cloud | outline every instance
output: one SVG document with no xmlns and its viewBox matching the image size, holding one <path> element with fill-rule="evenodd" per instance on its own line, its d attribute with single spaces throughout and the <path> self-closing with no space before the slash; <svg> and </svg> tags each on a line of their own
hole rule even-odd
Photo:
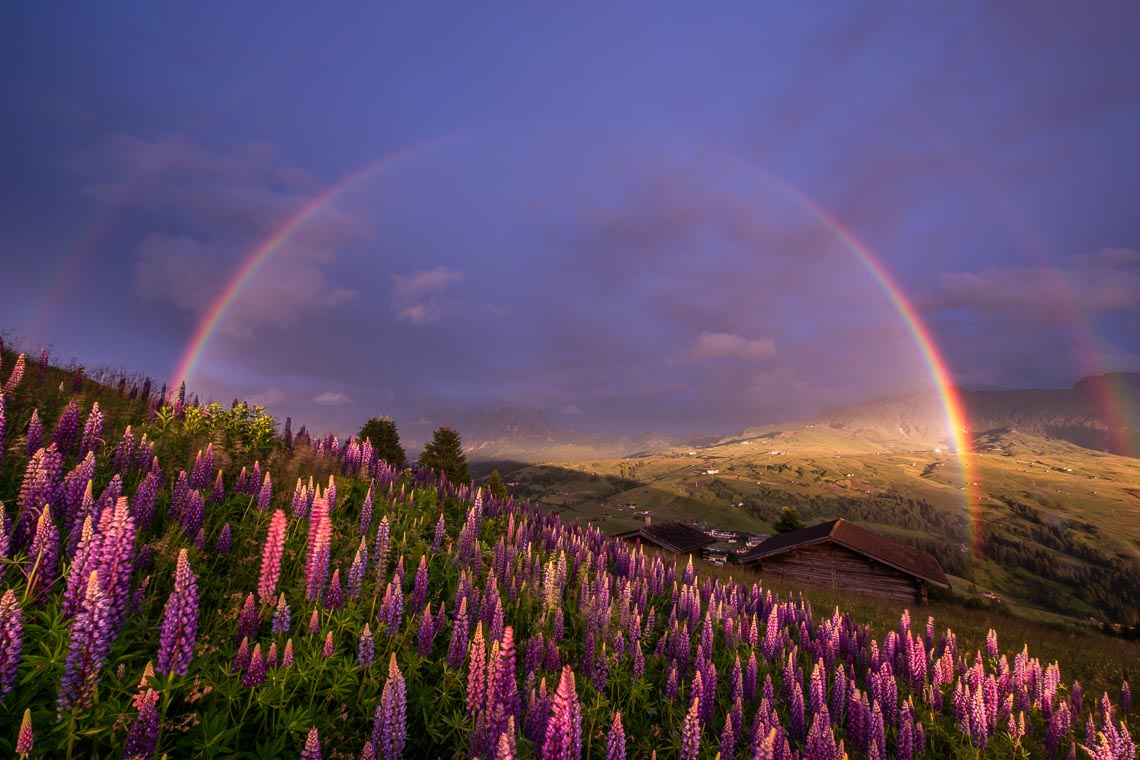
<svg viewBox="0 0 1140 760">
<path fill-rule="evenodd" d="M 229 286 L 242 267 L 305 208 L 309 214 L 277 241 L 227 309 L 222 330 L 231 335 L 249 335 L 265 324 L 289 324 L 301 316 L 328 310 L 352 300 L 356 292 L 333 281 L 329 270 L 341 251 L 370 237 L 372 225 L 364 214 L 332 204 L 313 205 L 322 188 L 306 171 L 283 160 L 275 146 L 262 141 L 245 141 L 215 149 L 178 134 L 149 139 L 121 133 L 107 138 L 98 150 L 78 160 L 75 169 L 94 178 L 84 187 L 86 194 L 121 210 L 125 228 L 135 221 L 148 232 L 135 243 L 134 282 L 136 294 L 148 301 L 168 303 L 201 316 Z"/>
<path fill-rule="evenodd" d="M 353 399 L 341 392 L 326 391 L 314 397 L 313 401 L 318 405 L 327 406 L 342 406 L 352 403 Z"/>
<path fill-rule="evenodd" d="M 1095 253 L 1076 255 L 1068 266 L 1020 266 L 988 267 L 975 272 L 952 272 L 939 275 L 933 290 L 923 301 L 924 308 L 932 310 L 966 309 L 981 315 L 1015 317 L 1022 321 L 1049 323 L 1072 318 L 1074 309 L 1086 316 L 1119 310 L 1140 311 L 1140 251 L 1124 248 L 1110 248 Z"/>
<path fill-rule="evenodd" d="M 412 325 L 423 325 L 438 322 L 451 303 L 443 295 L 452 286 L 465 281 L 465 275 L 461 272 L 441 265 L 432 269 L 415 271 L 406 274 L 396 273 L 392 274 L 393 284 L 393 307 L 399 320 Z"/>
<path fill-rule="evenodd" d="M 750 339 L 734 333 L 722 333 L 702 332 L 691 345 L 674 359 L 675 364 L 693 364 L 716 359 L 731 358 L 752 362 L 772 359 L 777 353 L 775 341 L 769 337 Z"/>
</svg>

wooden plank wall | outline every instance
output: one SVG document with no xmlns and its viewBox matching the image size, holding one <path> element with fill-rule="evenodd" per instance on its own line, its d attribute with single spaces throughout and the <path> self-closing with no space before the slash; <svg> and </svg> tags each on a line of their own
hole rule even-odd
<svg viewBox="0 0 1140 760">
<path fill-rule="evenodd" d="M 800 548 L 762 560 L 761 572 L 789 581 L 893 599 L 907 603 L 924 603 L 920 581 L 909 575 L 833 543 L 822 543 Z"/>
</svg>

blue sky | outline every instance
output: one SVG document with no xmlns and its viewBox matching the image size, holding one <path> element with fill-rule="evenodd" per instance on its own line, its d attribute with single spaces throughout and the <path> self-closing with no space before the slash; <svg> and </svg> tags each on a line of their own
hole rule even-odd
<svg viewBox="0 0 1140 760">
<path fill-rule="evenodd" d="M 1140 370 L 1140 63 L 1140 5 L 1100 2 L 1075 14 L 1063 3 L 998 4 L 682 4 L 384 4 L 207 3 L 166 7 L 137 3 L 4 6 L 0 93 L 9 115 L 0 125 L 0 329 L 28 349 L 168 378 L 206 310 L 252 251 L 300 208 L 355 169 L 390 153 L 409 155 L 338 196 L 274 253 L 244 288 L 208 344 L 190 386 L 206 398 L 251 397 L 314 427 L 349 432 L 373 414 L 444 420 L 448 410 L 511 403 L 539 408 L 558 424 L 585 431 L 734 431 L 755 423 L 808 416 L 827 406 L 932 386 L 913 339 L 875 281 L 836 237 L 767 177 L 776 176 L 826 209 L 869 246 L 917 308 L 959 384 L 969 388 L 1057 387 L 1102 370 Z"/>
</svg>

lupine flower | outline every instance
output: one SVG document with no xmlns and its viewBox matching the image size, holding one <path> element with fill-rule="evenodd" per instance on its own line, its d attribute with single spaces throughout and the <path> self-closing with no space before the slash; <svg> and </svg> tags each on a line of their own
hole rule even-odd
<svg viewBox="0 0 1140 760">
<path fill-rule="evenodd" d="M 76 446 L 79 429 L 79 409 L 76 400 L 71 400 L 65 409 L 57 423 L 53 432 L 52 441 L 60 453 L 64 455 L 71 454 Z"/>
<path fill-rule="evenodd" d="M 270 506 L 272 498 L 272 486 L 270 473 L 266 472 L 259 492 L 257 504 L 257 509 L 261 511 L 266 511 Z"/>
<path fill-rule="evenodd" d="M 494 760 L 516 760 L 517 756 L 517 752 L 515 736 L 514 718 L 513 716 L 508 719 L 508 727 L 500 735 L 493 756 Z"/>
<path fill-rule="evenodd" d="M 260 643 L 254 645 L 248 667 L 245 671 L 242 680 L 243 687 L 247 688 L 251 688 L 264 683 L 266 667 Z"/>
<path fill-rule="evenodd" d="M 225 498 L 225 488 L 222 470 L 218 469 L 210 497 L 210 503 L 217 505 L 222 503 Z"/>
<path fill-rule="evenodd" d="M 343 606 L 344 596 L 343 588 L 340 579 L 340 575 L 339 568 L 334 570 L 329 586 L 325 601 L 325 608 L 335 610 L 339 609 Z"/>
<path fill-rule="evenodd" d="M 216 555 L 228 555 L 231 549 L 232 535 L 230 524 L 226 521 L 220 530 L 215 544 L 214 551 Z"/>
<path fill-rule="evenodd" d="M 316 498 L 310 516 L 309 547 L 306 564 L 306 599 L 313 601 L 319 600 L 324 590 L 328 577 L 332 527 L 328 514 L 328 504 L 324 498 Z"/>
<path fill-rule="evenodd" d="M 39 590 L 50 590 L 54 578 L 59 549 L 59 534 L 51 515 L 50 507 L 45 505 L 38 519 L 35 534 L 29 551 L 28 582 L 28 595 L 36 595 Z"/>
<path fill-rule="evenodd" d="M 190 538 L 197 536 L 203 525 L 205 514 L 204 500 L 200 491 L 191 489 L 187 495 L 183 512 L 180 520 L 183 536 Z"/>
<path fill-rule="evenodd" d="M 18 355 L 8 380 L 3 387 L 3 393 L 10 395 L 20 383 L 24 374 L 25 368 L 25 355 L 22 353 Z"/>
<path fill-rule="evenodd" d="M 181 549 L 178 556 L 174 589 L 168 599 L 160 632 L 160 643 L 156 667 L 157 672 L 165 674 L 186 675 L 193 658 L 193 651 L 196 640 L 198 621 L 198 593 L 196 579 L 189 566 L 186 549 Z"/>
<path fill-rule="evenodd" d="M 243 638 L 256 639 L 260 623 L 258 610 L 256 604 L 253 593 L 249 593 L 245 598 L 242 609 L 239 615 L 235 640 L 239 640 Z"/>
<path fill-rule="evenodd" d="M 292 639 L 290 638 L 286 642 L 282 656 L 282 667 L 288 669 L 292 667 L 294 658 Z"/>
<path fill-rule="evenodd" d="M 13 589 L 7 589 L 0 599 L 0 702 L 13 687 L 21 656 L 23 632 L 23 611 Z M 0 514 L 0 524 L 4 520 Z"/>
<path fill-rule="evenodd" d="M 102 445 L 102 437 L 104 422 L 104 416 L 96 400 L 93 405 L 84 426 L 79 453 L 81 457 L 90 451 L 97 454 Z"/>
<path fill-rule="evenodd" d="M 358 660 L 359 666 L 363 669 L 370 667 L 373 661 L 375 652 L 374 641 L 371 629 L 367 623 L 365 623 L 361 636 L 358 648 Z"/>
<path fill-rule="evenodd" d="M 421 610 L 426 599 L 428 584 L 428 572 L 425 554 L 421 555 L 421 559 L 416 574 L 411 610 L 414 613 Z"/>
<path fill-rule="evenodd" d="M 234 658 L 231 663 L 230 670 L 231 673 L 239 673 L 244 672 L 249 665 L 251 657 L 249 638 L 246 637 L 242 639 Z"/>
<path fill-rule="evenodd" d="M 125 760 L 146 760 L 152 756 L 157 742 L 159 731 L 159 718 L 156 706 L 160 696 L 158 692 L 149 687 L 149 680 L 154 674 L 152 665 L 148 662 L 139 686 L 140 690 L 133 701 L 138 714 L 129 731 L 123 756 Z"/>
<path fill-rule="evenodd" d="M 557 690 L 554 697 L 542 747 L 542 760 L 580 760 L 582 749 L 581 725 L 582 721 L 581 709 L 576 690 L 574 673 L 568 665 L 563 668 Z"/>
<path fill-rule="evenodd" d="M 310 618 L 307 630 L 308 633 L 313 634 L 318 633 L 320 629 L 319 612 L 317 608 L 314 608 Z"/>
<path fill-rule="evenodd" d="M 301 760 L 322 760 L 321 748 L 317 726 L 312 726 L 308 733 L 305 744 L 300 756 Z"/>
<path fill-rule="evenodd" d="M 432 553 L 437 553 L 440 551 L 446 530 L 444 517 L 442 513 L 441 513 L 437 521 L 434 534 L 432 548 Z"/>
<path fill-rule="evenodd" d="M 366 539 L 362 537 L 358 548 L 356 552 L 348 574 L 347 593 L 348 598 L 354 599 L 359 595 L 367 569 L 368 553 Z"/>
<path fill-rule="evenodd" d="M 607 736 L 606 751 L 606 760 L 625 760 L 626 756 L 626 739 L 624 729 L 621 720 L 621 712 L 616 712 Z"/>
<path fill-rule="evenodd" d="M 698 756 L 700 747 L 699 696 L 694 696 L 684 720 L 682 729 L 680 757 L 684 760 L 695 760 Z"/>
<path fill-rule="evenodd" d="M 15 751 L 22 756 L 24 756 L 31 752 L 34 745 L 34 734 L 30 708 L 26 708 L 24 712 L 16 743 Z"/>
<path fill-rule="evenodd" d="M 89 576 L 85 597 L 72 625 L 69 648 L 57 703 L 59 712 L 82 709 L 90 702 L 111 644 L 108 628 L 107 601 L 99 580 L 97 571 L 93 571 Z"/>
<path fill-rule="evenodd" d="M 0 581 L 2 581 L 8 566 L 5 560 L 9 559 L 10 543 L 10 537 L 7 530 L 7 519 L 3 512 L 2 506 L 0 506 Z"/>
<path fill-rule="evenodd" d="M 280 573 L 282 555 L 286 536 L 287 520 L 285 512 L 279 509 L 273 513 L 270 523 L 262 554 L 262 560 L 258 588 L 258 594 L 262 605 L 271 604 L 276 596 L 276 589 Z"/>
<path fill-rule="evenodd" d="M 361 537 L 366 536 L 371 524 L 373 513 L 373 493 L 375 484 L 373 480 L 370 485 L 362 505 L 359 523 L 359 529 Z"/>
<path fill-rule="evenodd" d="M 2 464 L 3 458 L 3 453 L 5 449 L 4 440 L 7 424 L 5 408 L 4 394 L 0 391 L 0 464 Z M 31 438 L 31 429 L 29 426 L 29 434 L 28 457 L 35 450 L 30 446 Z M 33 421 L 38 421 L 38 417 L 34 409 L 33 414 Z M 40 429 L 40 435 L 42 438 L 42 426 Z"/>
<path fill-rule="evenodd" d="M 467 713 L 474 716 L 484 703 L 485 699 L 487 680 L 486 674 L 487 660 L 487 655 L 482 626 L 482 622 L 478 622 L 467 652 L 468 672 L 466 700 Z"/>
<path fill-rule="evenodd" d="M 291 625 L 291 611 L 285 597 L 284 593 L 280 593 L 272 620 L 271 633 L 275 635 L 289 632 Z"/>
<path fill-rule="evenodd" d="M 62 459 L 54 444 L 47 448 L 38 450 L 26 466 L 17 502 L 20 511 L 13 538 L 13 547 L 17 552 L 27 547 L 44 506 L 55 504 L 57 499 L 62 465 Z"/>
<path fill-rule="evenodd" d="M 390 657 L 388 676 L 382 692 L 381 701 L 376 710 L 372 736 L 372 743 L 378 757 L 384 760 L 395 760 L 402 757 L 406 738 L 406 684 L 397 664 L 395 652 Z"/>
<path fill-rule="evenodd" d="M 1122 683 L 1121 688 L 1121 711 L 1126 717 L 1131 711 L 1131 703 L 1132 697 L 1130 687 L 1128 682 L 1125 678 Z"/>
<path fill-rule="evenodd" d="M 322 656 L 326 658 L 332 657 L 334 653 L 334 644 L 332 631 L 331 630 L 326 633 L 322 650 Z"/>
<path fill-rule="evenodd" d="M 27 429 L 26 454 L 29 459 L 41 447 L 43 436 L 43 427 L 37 410 L 33 410 L 32 416 Z M 3 419 L 3 400 L 0 398 L 0 419 Z"/>
</svg>

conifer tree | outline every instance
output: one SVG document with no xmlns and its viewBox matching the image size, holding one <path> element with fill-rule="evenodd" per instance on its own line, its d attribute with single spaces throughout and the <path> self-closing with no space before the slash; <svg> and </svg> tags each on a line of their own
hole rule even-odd
<svg viewBox="0 0 1140 760">
<path fill-rule="evenodd" d="M 360 440 L 366 439 L 370 440 L 379 458 L 385 461 L 398 470 L 404 469 L 407 465 L 406 453 L 401 445 L 395 421 L 388 417 L 374 417 L 368 420 L 362 428 L 358 436 Z"/>
<path fill-rule="evenodd" d="M 785 533 L 805 527 L 796 510 L 793 506 L 787 506 L 782 509 L 779 517 L 774 524 L 774 530 L 778 533 Z"/>
<path fill-rule="evenodd" d="M 468 483 L 471 479 L 469 468 L 463 451 L 459 434 L 453 429 L 447 426 L 438 428 L 434 431 L 432 440 L 428 443 L 421 455 L 418 462 L 420 466 L 425 466 L 444 473 L 452 483 Z"/>
<path fill-rule="evenodd" d="M 507 489 L 498 470 L 494 469 L 490 475 L 486 483 L 487 488 L 491 495 L 498 499 L 504 499 L 507 495 Z"/>
</svg>

